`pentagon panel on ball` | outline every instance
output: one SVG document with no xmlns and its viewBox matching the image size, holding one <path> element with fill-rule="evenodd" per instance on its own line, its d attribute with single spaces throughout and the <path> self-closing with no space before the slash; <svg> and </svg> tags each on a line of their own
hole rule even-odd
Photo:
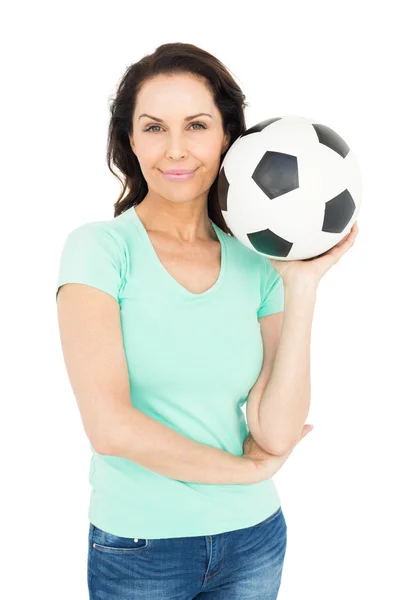
<svg viewBox="0 0 400 600">
<path fill-rule="evenodd" d="M 360 169 L 355 156 L 347 143 L 336 131 L 317 120 L 298 116 L 284 116 L 266 119 L 248 129 L 230 147 L 221 165 L 218 181 L 218 193 L 221 210 L 228 226 L 237 238 L 250 249 L 279 260 L 302 260 L 316 257 L 329 250 L 348 234 L 360 211 L 362 190 Z"/>
</svg>

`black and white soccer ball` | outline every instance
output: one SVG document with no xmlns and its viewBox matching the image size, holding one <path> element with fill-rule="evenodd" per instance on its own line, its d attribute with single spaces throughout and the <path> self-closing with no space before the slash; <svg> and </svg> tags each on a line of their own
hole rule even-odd
<svg viewBox="0 0 400 600">
<path fill-rule="evenodd" d="M 313 119 L 297 116 L 284 116 L 265 120 L 246 130 L 229 149 L 220 167 L 218 182 L 218 195 L 222 213 L 228 226 L 236 237 L 252 250 L 278 260 L 299 260 L 316 257 L 330 249 L 348 234 L 357 217 L 361 203 L 361 173 L 354 154 L 344 140 L 329 127 Z"/>
</svg>

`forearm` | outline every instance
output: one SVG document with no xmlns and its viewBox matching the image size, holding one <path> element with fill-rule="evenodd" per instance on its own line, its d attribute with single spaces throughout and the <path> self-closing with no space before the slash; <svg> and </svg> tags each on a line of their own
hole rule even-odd
<svg viewBox="0 0 400 600">
<path fill-rule="evenodd" d="M 150 417 L 132 406 L 117 418 L 110 429 L 114 432 L 110 437 L 114 440 L 107 445 L 105 454 L 126 458 L 158 474 L 174 479 L 196 483 L 215 484 L 246 484 L 253 483 L 256 466 L 250 460 L 230 453 L 221 449 L 197 442 L 181 434 L 175 430 Z"/>
<path fill-rule="evenodd" d="M 261 397 L 258 416 L 259 423 L 260 440 L 266 451 L 276 454 L 283 454 L 298 442 L 309 411 L 311 391 L 310 374 L 310 357 L 311 331 L 317 291 L 316 285 L 312 284 L 296 285 L 284 284 L 284 297 L 285 301 L 282 328 L 277 352 L 270 377 Z"/>
</svg>

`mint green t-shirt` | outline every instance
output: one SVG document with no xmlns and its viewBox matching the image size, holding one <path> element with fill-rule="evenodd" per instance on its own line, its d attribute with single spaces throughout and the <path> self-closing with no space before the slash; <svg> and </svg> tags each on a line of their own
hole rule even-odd
<svg viewBox="0 0 400 600">
<path fill-rule="evenodd" d="M 115 219 L 85 223 L 69 232 L 62 249 L 57 286 L 70 282 L 81 283 L 93 286 L 113 296 L 119 304 L 125 354 L 129 373 L 131 402 L 137 409 L 195 441 L 224 450 L 238 456 L 243 456 L 243 443 L 249 430 L 245 416 L 245 403 L 249 392 L 259 375 L 263 360 L 263 349 L 259 317 L 284 310 L 284 290 L 282 280 L 266 257 L 252 250 L 210 221 L 221 243 L 221 267 L 219 277 L 213 286 L 201 294 L 191 293 L 174 279 L 160 261 L 144 226 L 132 206 Z M 203 484 L 172 479 L 152 471 L 126 458 L 99 454 L 91 447 L 92 454 L 89 478 L 91 489 L 89 521 L 98 527 L 117 536 L 144 538 L 164 538 L 212 535 L 252 526 L 266 518 L 280 507 L 280 499 L 272 478 L 256 484 Z"/>
</svg>

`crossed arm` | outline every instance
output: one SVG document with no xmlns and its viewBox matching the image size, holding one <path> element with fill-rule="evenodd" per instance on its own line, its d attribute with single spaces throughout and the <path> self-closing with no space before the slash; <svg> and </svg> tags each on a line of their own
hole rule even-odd
<svg viewBox="0 0 400 600">
<path fill-rule="evenodd" d="M 310 381 L 310 353 L 311 329 L 316 297 L 316 289 L 314 285 L 294 286 L 285 285 L 285 306 L 283 312 L 263 316 L 259 320 L 263 342 L 264 354 L 263 364 L 259 377 L 249 393 L 246 405 L 246 415 L 250 432 L 258 445 L 271 454 L 285 454 L 298 443 L 309 411 L 311 390 Z"/>
</svg>

